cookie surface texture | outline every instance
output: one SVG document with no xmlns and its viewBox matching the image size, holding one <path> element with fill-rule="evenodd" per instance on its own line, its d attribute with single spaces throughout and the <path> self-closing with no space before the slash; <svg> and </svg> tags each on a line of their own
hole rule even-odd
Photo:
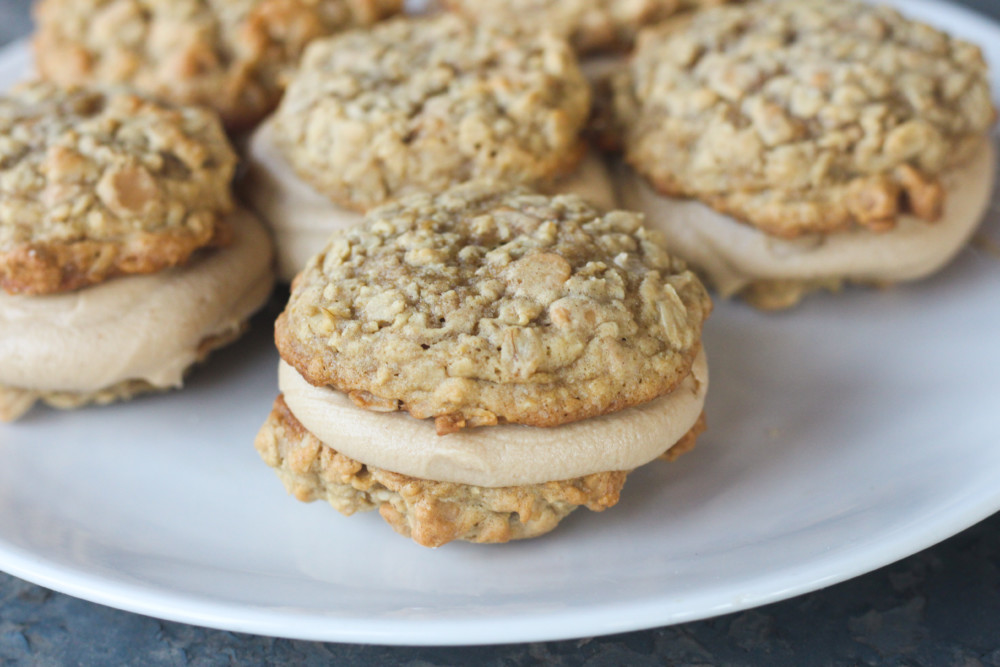
<svg viewBox="0 0 1000 667">
<path fill-rule="evenodd" d="M 237 160 L 215 115 L 203 109 L 167 107 L 128 93 L 75 89 L 63 92 L 49 84 L 27 84 L 0 98 L 0 287 L 11 293 L 42 294 L 71 290 L 100 282 L 116 275 L 150 273 L 184 263 L 196 249 L 221 242 L 228 236 L 223 218 L 232 208 L 230 184 Z"/>
<path fill-rule="evenodd" d="M 437 195 L 415 195 L 369 212 L 365 224 L 335 234 L 294 283 L 289 305 L 275 326 L 279 353 L 311 384 L 339 389 L 364 408 L 387 411 L 405 410 L 418 418 L 435 418 L 439 433 L 500 423 L 553 426 L 623 409 L 671 392 L 688 374 L 701 345 L 701 328 L 712 306 L 702 283 L 666 251 L 659 237 L 641 226 L 641 216 L 620 211 L 603 214 L 576 196 L 551 197 L 474 182 Z"/>
<path fill-rule="evenodd" d="M 930 221 L 939 218 L 945 194 L 940 176 L 968 159 L 995 119 L 986 66 L 980 48 L 903 17 L 892 9 L 850 1 L 777 0 L 708 9 L 689 18 L 672 20 L 642 33 L 631 68 L 615 77 L 615 113 L 629 162 L 664 195 L 698 198 L 722 212 L 786 239 L 810 232 L 831 233 L 861 225 L 876 231 L 892 230 L 901 215 L 909 213 Z"/>
<path fill-rule="evenodd" d="M 706 6 L 722 4 L 725 0 L 570 0 L 444 0 L 446 6 L 477 22 L 516 26 L 527 31 L 545 29 L 566 38 L 579 53 L 626 49 L 631 46 L 639 28 L 657 23 L 679 12 Z"/>
<path fill-rule="evenodd" d="M 244 129 L 253 125 L 278 103 L 286 74 L 296 65 L 306 45 L 314 39 L 354 27 L 365 26 L 401 10 L 402 0 L 123 0 L 41 0 L 34 11 L 38 29 L 35 39 L 36 62 L 43 77 L 63 85 L 94 83 L 127 84 L 145 92 L 180 103 L 204 105 L 219 111 L 229 128 Z"/>
<path fill-rule="evenodd" d="M 419 191 L 438 191 L 478 177 L 532 184 L 570 172 L 585 152 L 579 136 L 589 112 L 590 90 L 567 43 L 551 36 L 522 37 L 497 28 L 475 28 L 450 13 L 430 18 L 391 20 L 366 32 L 356 31 L 311 44 L 276 114 L 275 141 L 301 179 L 343 207 L 364 211 L 391 198 Z"/>
</svg>

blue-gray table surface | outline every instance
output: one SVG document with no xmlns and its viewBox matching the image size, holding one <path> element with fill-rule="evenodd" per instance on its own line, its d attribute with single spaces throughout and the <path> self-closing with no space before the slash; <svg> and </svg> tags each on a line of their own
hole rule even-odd
<svg viewBox="0 0 1000 667">
<path fill-rule="evenodd" d="M 570 641 L 481 647 L 427 648 L 388 647 L 294 641 L 218 631 L 154 619 L 75 599 L 0 573 L 0 665 L 200 665 L 259 664 L 420 665 L 476 664 L 506 666 L 544 664 L 605 666 L 630 665 L 804 665 L 851 664 L 1000 666 L 1000 517 L 999 513 L 935 547 L 864 576 L 824 590 L 765 607 L 703 621 L 626 634 Z M 29 33 L 28 0 L 0 0 L 0 44 Z M 965 4 L 1000 20 L 1000 0 L 962 0 Z"/>
</svg>

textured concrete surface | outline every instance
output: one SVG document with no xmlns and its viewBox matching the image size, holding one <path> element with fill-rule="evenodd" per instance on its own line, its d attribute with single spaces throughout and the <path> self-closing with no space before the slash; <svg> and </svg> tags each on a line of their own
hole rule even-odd
<svg viewBox="0 0 1000 667">
<path fill-rule="evenodd" d="M 959 667 L 1000 666 L 1000 513 L 940 545 L 876 572 L 819 592 L 750 611 L 699 622 L 628 634 L 574 641 L 471 648 L 402 648 L 302 642 L 222 632 L 148 618 L 71 598 L 0 573 L 0 665 L 153 665 L 191 665 L 202 666 L 259 664 L 428 666 L 433 665 L 476 664 L 511 667 L 541 664 L 599 667 L 625 665 L 945 665 Z M 28 32 L 27 0 L 0 0 L 0 44 Z M 962 4 L 974 6 L 1000 19 L 1000 0 L 968 0 Z"/>
</svg>

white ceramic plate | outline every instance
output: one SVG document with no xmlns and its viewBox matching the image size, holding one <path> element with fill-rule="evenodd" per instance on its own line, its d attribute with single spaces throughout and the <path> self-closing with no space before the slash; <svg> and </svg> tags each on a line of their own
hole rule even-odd
<svg viewBox="0 0 1000 667">
<path fill-rule="evenodd" d="M 297 638 L 388 644 L 473 644 L 568 638 L 651 627 L 731 612 L 817 589 L 897 560 L 965 528 L 1000 509 L 1000 297 L 1000 255 L 972 248 L 940 276 L 920 285 L 811 298 L 804 307 L 786 314 L 762 315 L 738 304 L 720 303 L 705 334 L 714 375 L 709 404 L 710 429 L 694 452 L 672 465 L 655 463 L 631 476 L 620 505 L 600 515 L 580 510 L 544 539 L 495 547 L 456 544 L 429 551 L 395 535 L 375 513 L 345 518 L 323 504 L 303 505 L 290 498 L 253 450 L 251 442 L 275 395 L 275 360 L 266 316 L 247 339 L 214 357 L 181 392 L 69 413 L 37 409 L 18 424 L 0 426 L 0 569 L 54 589 L 135 612 L 217 628 Z M 995 66 L 1000 66 L 1000 29 L 980 17 L 938 3 L 907 1 L 908 11 L 984 44 Z M 0 56 L 0 78 L 8 84 L 29 65 L 22 45 Z M 993 212 L 984 233 L 1000 244 L 1000 214 Z"/>
</svg>

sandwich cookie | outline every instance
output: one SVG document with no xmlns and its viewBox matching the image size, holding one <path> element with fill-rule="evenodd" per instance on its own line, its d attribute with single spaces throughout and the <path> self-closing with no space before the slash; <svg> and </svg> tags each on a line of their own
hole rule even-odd
<svg viewBox="0 0 1000 667">
<path fill-rule="evenodd" d="M 281 393 L 255 444 L 260 454 L 299 500 L 326 499 L 344 514 L 376 508 L 397 531 L 428 547 L 454 540 L 501 542 L 544 534 L 579 505 L 598 511 L 616 504 L 628 472 L 660 456 L 673 456 L 691 447 L 704 425 L 702 414 L 708 378 L 700 331 L 712 305 L 699 279 L 667 253 L 658 235 L 642 227 L 640 215 L 619 211 L 605 214 L 575 195 L 553 197 L 472 182 L 438 194 L 412 195 L 369 212 L 363 224 L 337 232 L 294 282 L 288 306 L 276 324 Z"/>
<path fill-rule="evenodd" d="M 566 42 L 549 36 L 523 37 L 495 27 L 476 28 L 447 13 L 429 18 L 392 20 L 365 32 L 357 31 L 313 43 L 276 114 L 259 128 L 249 143 L 249 170 L 241 191 L 274 230 L 279 256 L 279 275 L 289 281 L 322 246 L 331 231 L 359 222 L 365 211 L 394 198 L 421 191 L 439 191 L 468 180 L 485 179 L 524 184 L 549 192 L 577 191 L 608 210 L 615 207 L 613 183 L 605 167 L 596 157 L 587 158 L 581 135 L 590 109 L 590 91 Z"/>
<path fill-rule="evenodd" d="M 184 371 L 211 350 L 235 338 L 249 317 L 267 298 L 272 283 L 272 255 L 266 231 L 250 213 L 233 209 L 229 184 L 237 161 L 215 114 L 201 109 L 164 106 L 129 93 L 78 89 L 63 91 L 48 83 L 21 85 L 0 101 L 0 268 L 0 419 L 15 419 L 39 399 L 63 408 L 130 397 L 138 392 L 179 386 Z"/>
<path fill-rule="evenodd" d="M 367 26 L 401 10 L 402 0 L 215 0 L 211 3 L 193 0 L 41 0 L 34 10 L 38 28 L 34 41 L 37 66 L 42 77 L 64 86 L 84 84 L 125 85 L 176 103 L 207 106 L 218 111 L 230 130 L 248 130 L 276 106 L 283 88 L 283 78 L 294 68 L 306 45 L 314 39 L 355 27 Z"/>
<path fill-rule="evenodd" d="M 988 133 L 996 115 L 990 96 L 987 68 L 979 48 L 904 17 L 892 9 L 853 2 L 775 0 L 712 9 L 644 31 L 629 68 L 614 77 L 614 116 L 630 169 L 622 173 L 620 194 L 628 206 L 646 212 L 648 223 L 666 232 L 673 251 L 694 264 L 723 296 L 739 295 L 761 308 L 789 308 L 814 289 L 836 289 L 846 282 L 886 284 L 925 277 L 945 265 L 972 235 L 988 205 L 996 157 Z"/>
</svg>

